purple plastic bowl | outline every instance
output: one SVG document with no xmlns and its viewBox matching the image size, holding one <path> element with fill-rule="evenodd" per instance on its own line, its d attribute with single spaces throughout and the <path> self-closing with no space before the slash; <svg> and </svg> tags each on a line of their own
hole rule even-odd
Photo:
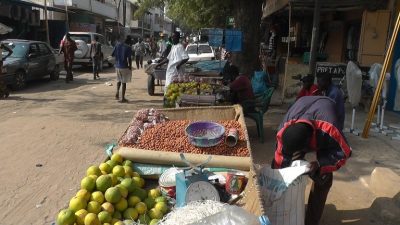
<svg viewBox="0 0 400 225">
<path fill-rule="evenodd" d="M 185 132 L 189 139 L 189 142 L 193 145 L 199 147 L 210 147 L 214 146 L 218 144 L 223 140 L 225 132 L 225 127 L 220 124 L 214 122 L 202 121 L 198 121 L 200 122 L 195 122 L 190 124 L 186 127 Z"/>
</svg>

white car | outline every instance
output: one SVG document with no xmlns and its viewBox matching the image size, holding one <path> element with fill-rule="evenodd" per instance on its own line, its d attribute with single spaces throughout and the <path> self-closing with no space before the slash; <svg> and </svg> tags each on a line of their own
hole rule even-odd
<svg viewBox="0 0 400 225">
<path fill-rule="evenodd" d="M 215 60 L 215 53 L 211 46 L 207 43 L 201 43 L 197 44 L 191 44 L 187 45 L 186 50 L 189 56 L 189 62 L 203 61 L 206 60 Z"/>
<path fill-rule="evenodd" d="M 71 37 L 77 44 L 77 49 L 74 54 L 75 58 L 74 59 L 74 64 L 89 66 L 93 65 L 92 64 L 92 60 L 90 54 L 90 48 L 92 41 L 94 41 L 97 36 L 98 40 L 101 44 L 102 48 L 102 54 L 103 52 L 100 68 L 103 68 L 103 63 L 107 63 L 111 67 L 113 63 L 111 55 L 113 51 L 113 47 L 107 43 L 105 37 L 101 34 L 89 32 L 69 32 Z"/>
</svg>

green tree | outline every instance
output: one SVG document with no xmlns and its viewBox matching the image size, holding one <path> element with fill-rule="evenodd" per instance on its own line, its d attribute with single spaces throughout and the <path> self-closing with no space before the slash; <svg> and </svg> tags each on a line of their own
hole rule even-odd
<svg viewBox="0 0 400 225">
<path fill-rule="evenodd" d="M 235 20 L 235 28 L 243 31 L 243 52 L 233 55 L 234 64 L 238 65 L 244 73 L 252 73 L 258 64 L 259 35 L 262 10 L 262 4 L 263 0 L 139 0 L 140 7 L 135 13 L 135 17 L 141 17 L 149 8 L 166 6 L 167 14 L 170 18 L 181 26 L 190 28 L 196 30 L 201 28 L 214 27 L 224 28 L 227 16 L 234 16 Z"/>
</svg>

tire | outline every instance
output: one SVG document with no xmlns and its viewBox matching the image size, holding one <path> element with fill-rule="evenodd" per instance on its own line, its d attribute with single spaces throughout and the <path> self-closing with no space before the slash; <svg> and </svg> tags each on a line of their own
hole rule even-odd
<svg viewBox="0 0 400 225">
<path fill-rule="evenodd" d="M 56 65 L 54 69 L 50 74 L 50 79 L 54 81 L 58 80 L 59 78 L 60 72 L 59 65 Z"/>
<path fill-rule="evenodd" d="M 13 89 L 17 90 L 21 90 L 25 88 L 26 86 L 26 75 L 24 71 L 20 70 L 15 74 L 14 83 L 12 86 Z"/>
<path fill-rule="evenodd" d="M 148 75 L 148 84 L 147 88 L 148 90 L 148 94 L 151 96 L 153 96 L 155 91 L 155 80 L 154 76 L 150 75 Z"/>
</svg>

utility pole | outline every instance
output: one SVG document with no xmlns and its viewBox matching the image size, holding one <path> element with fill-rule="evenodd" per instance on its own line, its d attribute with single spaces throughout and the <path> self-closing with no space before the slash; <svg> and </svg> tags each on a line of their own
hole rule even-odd
<svg viewBox="0 0 400 225">
<path fill-rule="evenodd" d="M 66 23 L 66 32 L 69 32 L 69 24 L 68 11 L 67 0 L 64 0 L 65 8 Z"/>
<path fill-rule="evenodd" d="M 317 55 L 318 41 L 319 37 L 320 15 L 320 10 L 321 6 L 320 4 L 320 0 L 315 0 L 314 13 L 313 18 L 313 22 L 312 37 L 310 54 L 309 69 L 309 73 L 313 75 L 314 75 L 315 71 Z"/>
<path fill-rule="evenodd" d="M 44 0 L 44 6 L 45 22 L 46 36 L 46 40 L 49 45 L 50 43 L 49 33 L 48 18 L 47 4 L 47 0 Z"/>
<path fill-rule="evenodd" d="M 126 0 L 123 0 L 123 26 L 126 27 Z"/>
</svg>

